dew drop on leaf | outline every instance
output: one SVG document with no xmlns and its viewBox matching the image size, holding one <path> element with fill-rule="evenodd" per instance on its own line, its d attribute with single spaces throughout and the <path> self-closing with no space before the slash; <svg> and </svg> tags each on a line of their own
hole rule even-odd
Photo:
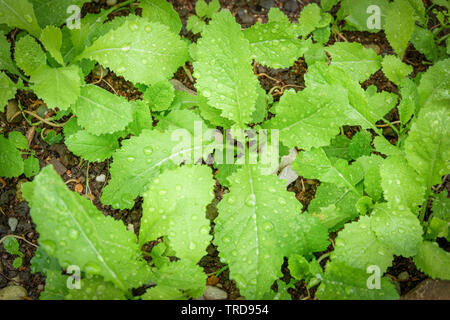
<svg viewBox="0 0 450 320">
<path fill-rule="evenodd" d="M 99 265 L 93 262 L 89 262 L 84 265 L 84 270 L 88 273 L 94 275 L 99 274 L 101 271 L 101 269 Z"/>
<path fill-rule="evenodd" d="M 153 152 L 153 148 L 150 146 L 148 146 L 144 148 L 144 154 L 147 155 L 151 155 Z"/>
<path fill-rule="evenodd" d="M 264 230 L 268 232 L 272 231 L 274 227 L 272 223 L 270 221 L 266 221 L 265 223 L 264 221 L 263 228 Z"/>
<path fill-rule="evenodd" d="M 72 229 L 70 230 L 68 235 L 71 240 L 75 240 L 78 239 L 79 233 L 79 231 L 75 229 Z"/>
<path fill-rule="evenodd" d="M 39 243 L 47 254 L 50 255 L 54 255 L 56 250 L 56 246 L 54 242 L 50 240 L 42 240 L 44 241 L 40 241 Z"/>
</svg>

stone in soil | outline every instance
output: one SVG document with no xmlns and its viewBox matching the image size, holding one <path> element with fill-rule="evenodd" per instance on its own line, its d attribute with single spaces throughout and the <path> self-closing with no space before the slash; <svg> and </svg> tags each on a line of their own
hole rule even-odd
<svg viewBox="0 0 450 320">
<path fill-rule="evenodd" d="M 437 280 L 427 279 L 423 281 L 412 290 L 405 295 L 400 298 L 403 300 L 450 300 L 450 280 Z"/>
<path fill-rule="evenodd" d="M 102 175 L 97 176 L 95 180 L 98 182 L 105 182 L 106 178 L 105 174 L 100 174 Z"/>
<path fill-rule="evenodd" d="M 12 232 L 14 232 L 16 229 L 18 224 L 18 220 L 16 218 L 12 217 L 8 219 L 8 224 Z"/>
<path fill-rule="evenodd" d="M 203 296 L 206 300 L 224 300 L 228 298 L 228 294 L 224 291 L 216 287 L 207 285 L 204 293 Z"/>
<path fill-rule="evenodd" d="M 23 300 L 27 295 L 27 290 L 24 288 L 20 286 L 16 286 L 12 285 L 14 286 L 9 286 L 2 289 L 0 289 L 0 300 Z"/>
<path fill-rule="evenodd" d="M 7 122 L 12 123 L 16 123 L 20 122 L 21 118 L 22 117 L 17 116 L 14 118 L 13 118 L 19 110 L 18 105 L 16 100 L 10 100 L 7 105 L 6 110 L 6 116 Z"/>
</svg>

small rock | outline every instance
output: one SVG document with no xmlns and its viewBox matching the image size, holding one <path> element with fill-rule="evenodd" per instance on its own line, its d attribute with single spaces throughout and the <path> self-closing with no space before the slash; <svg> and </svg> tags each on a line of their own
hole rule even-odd
<svg viewBox="0 0 450 320">
<path fill-rule="evenodd" d="M 400 298 L 403 300 L 450 300 L 450 280 L 438 280 L 426 279 L 405 295 Z"/>
<path fill-rule="evenodd" d="M 98 182 L 105 182 L 106 178 L 105 174 L 102 174 L 98 176 L 97 175 L 96 180 Z"/>
<path fill-rule="evenodd" d="M 17 123 L 21 121 L 21 117 L 19 116 L 15 116 L 17 117 L 13 118 L 17 113 L 19 110 L 18 105 L 16 100 L 10 100 L 7 105 L 6 110 L 6 116 L 7 122 L 12 123 Z"/>
<path fill-rule="evenodd" d="M 272 0 L 263 0 L 263 2 L 262 0 L 260 4 L 261 6 L 262 7 L 268 9 L 272 8 L 274 5 L 274 1 Z"/>
<path fill-rule="evenodd" d="M 16 229 L 18 224 L 18 220 L 16 218 L 12 217 L 8 219 L 8 224 L 12 232 L 14 232 Z"/>
<path fill-rule="evenodd" d="M 298 4 L 296 0 L 288 0 L 283 6 L 284 9 L 291 12 L 294 12 L 298 10 Z"/>
<path fill-rule="evenodd" d="M 9 286 L 2 289 L 0 289 L 0 300 L 23 300 L 27 295 L 27 290 L 21 286 L 17 286 L 13 285 L 14 286 Z"/>
<path fill-rule="evenodd" d="M 378 55 L 381 53 L 381 48 L 376 44 L 368 44 L 364 45 L 365 48 L 369 48 L 374 50 Z"/>
<path fill-rule="evenodd" d="M 279 175 L 278 175 L 280 179 L 282 179 L 286 180 L 286 186 L 287 186 L 293 182 L 298 178 L 298 174 L 292 169 L 291 165 L 289 165 L 282 169 L 282 170 Z"/>
<path fill-rule="evenodd" d="M 245 9 L 239 9 L 238 12 L 239 17 L 244 24 L 248 24 L 250 25 L 254 23 L 254 19 L 252 15 L 248 14 L 248 11 Z"/>
<path fill-rule="evenodd" d="M 98 64 L 94 67 L 93 72 L 93 74 L 98 78 L 102 77 L 106 77 L 108 75 L 109 71 L 108 69 L 103 67 Z"/>
<path fill-rule="evenodd" d="M 397 276 L 397 278 L 398 280 L 405 281 L 409 279 L 409 273 L 406 271 L 402 272 Z"/>
<path fill-rule="evenodd" d="M 39 290 L 40 291 L 44 290 L 44 285 L 40 284 L 37 286 L 38 291 Z"/>
<path fill-rule="evenodd" d="M 203 296 L 206 300 L 224 300 L 228 298 L 228 294 L 224 291 L 216 287 L 207 285 L 204 293 Z"/>
<path fill-rule="evenodd" d="M 48 161 L 51 165 L 52 164 L 57 173 L 62 176 L 65 172 L 66 174 L 67 169 L 59 160 L 55 159 L 52 159 Z"/>
<path fill-rule="evenodd" d="M 107 0 L 106 3 L 108 6 L 113 6 L 117 4 L 117 0 Z"/>
</svg>

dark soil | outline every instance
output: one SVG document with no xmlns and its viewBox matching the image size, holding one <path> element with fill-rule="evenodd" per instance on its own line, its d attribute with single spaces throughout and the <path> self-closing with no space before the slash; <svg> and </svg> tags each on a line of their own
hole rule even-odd
<svg viewBox="0 0 450 320">
<path fill-rule="evenodd" d="M 7 122 L 5 113 L 0 113 L 0 132 L 7 135 L 11 131 L 17 130 L 27 135 L 31 147 L 36 153 L 42 167 L 53 164 L 70 189 L 86 195 L 105 214 L 121 220 L 130 228 L 138 232 L 140 223 L 142 200 L 137 200 L 133 210 L 116 210 L 101 204 L 99 199 L 103 188 L 109 180 L 109 160 L 101 163 L 87 163 L 70 153 L 63 143 L 51 145 L 45 142 L 23 118 L 13 123 Z M 11 232 L 8 223 L 8 218 L 16 218 L 19 222 L 14 234 L 22 236 L 32 243 L 37 245 L 38 234 L 29 214 L 29 209 L 20 192 L 20 185 L 29 180 L 23 176 L 12 179 L 0 179 L 0 238 Z M 30 270 L 30 261 L 34 254 L 36 248 L 20 239 L 20 250 L 24 253 L 23 266 L 16 270 L 11 264 L 15 257 L 10 255 L 0 245 L 0 288 L 13 284 L 21 285 L 27 290 L 29 299 L 37 299 L 45 284 L 45 277 L 39 273 L 33 275 Z M 246 28 L 257 22 L 266 22 L 270 6 L 279 7 L 293 21 L 298 18 L 300 10 L 311 1 L 317 3 L 321 1 L 270 0 L 248 1 L 244 0 L 228 1 L 220 0 L 222 8 L 230 9 L 242 27 Z M 270 69 L 254 63 L 254 69 L 262 86 L 267 92 L 275 86 L 279 88 L 272 91 L 275 101 L 279 99 L 285 89 L 291 88 L 298 90 L 304 89 L 304 76 L 308 67 L 303 59 L 299 59 L 293 66 L 287 69 Z M 109 91 L 133 100 L 141 98 L 142 93 L 129 82 L 111 72 L 98 68 L 85 78 L 87 83 L 94 83 Z M 411 290 L 426 276 L 417 270 L 410 259 L 397 257 L 387 273 L 399 284 L 402 295 Z M 356 41 L 373 48 L 383 55 L 392 53 L 392 49 L 389 45 L 383 32 L 376 33 L 343 31 L 340 35 L 333 32 L 329 42 L 342 41 L 341 37 L 351 42 Z M 299 178 L 287 187 L 303 205 L 305 209 L 313 198 L 319 183 L 315 180 Z M 219 260 L 216 248 L 211 244 L 207 250 L 208 254 L 199 262 L 206 274 L 213 275 L 224 266 Z M 194 35 L 185 29 L 185 24 L 188 17 L 193 14 L 195 1 L 170 1 L 182 19 L 184 25 L 181 33 L 192 40 L 196 40 Z M 397 87 L 388 80 L 380 70 L 362 84 L 364 88 L 374 84 L 381 91 L 397 92 Z M 428 66 L 424 61 L 424 56 L 417 52 L 411 44 L 404 59 L 414 67 L 414 74 L 425 71 Z M 219 281 L 216 285 L 227 291 L 230 299 L 242 299 L 234 281 L 229 280 L 229 271 L 225 270 L 218 277 Z M 44 104 L 34 94 L 21 90 L 16 97 L 25 108 L 34 112 Z M 304 282 L 299 282 L 291 293 L 293 299 L 314 299 L 315 287 L 308 291 Z M 214 219 L 217 215 L 215 204 L 222 198 L 225 189 L 217 183 L 215 192 L 216 198 L 208 208 L 207 218 Z M 107 8 L 106 0 L 101 0 L 97 3 L 88 3 L 83 7 L 82 14 L 99 12 L 101 8 Z M 190 89 L 194 89 L 193 84 L 181 67 L 174 77 Z M 346 126 L 345 133 L 351 137 L 358 129 Z M 285 263 L 282 269 L 284 275 L 283 280 L 288 281 L 290 277 Z M 409 279 L 399 281 L 398 274 L 408 271 Z M 440 240 L 441 246 L 450 252 L 448 241 Z M 130 10 L 124 9 L 112 15 L 128 15 Z M 105 182 L 97 182 L 96 177 L 103 174 L 107 177 Z M 59 133 L 62 128 L 52 128 L 42 124 L 38 127 L 52 129 Z M 398 116 L 394 112 L 389 120 L 397 120 Z M 450 181 L 441 187 L 449 189 Z M 215 285 L 215 280 L 211 277 L 208 282 Z M 152 244 L 148 244 L 146 249 L 151 250 Z M 331 244 L 328 251 L 333 249 Z M 317 254 L 318 257 L 325 252 Z"/>
</svg>

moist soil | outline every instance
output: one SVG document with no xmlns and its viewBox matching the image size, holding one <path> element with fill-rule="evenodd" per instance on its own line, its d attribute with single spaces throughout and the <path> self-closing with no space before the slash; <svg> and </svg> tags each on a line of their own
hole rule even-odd
<svg viewBox="0 0 450 320">
<path fill-rule="evenodd" d="M 26 136 L 42 167 L 52 164 L 71 190 L 84 194 L 104 213 L 122 221 L 137 233 L 140 225 L 142 199 L 138 199 L 132 210 L 115 210 L 109 206 L 101 204 L 99 198 L 110 177 L 108 171 L 110 160 L 100 163 L 87 163 L 69 152 L 63 142 L 49 145 L 35 129 L 19 116 L 8 122 L 5 113 L 0 113 L 0 133 L 6 135 L 11 131 L 19 131 Z M 0 179 L 0 238 L 7 234 L 12 233 L 8 224 L 8 218 L 17 218 L 18 224 L 14 234 L 19 235 L 36 245 L 39 236 L 29 214 L 29 208 L 20 191 L 20 185 L 28 180 L 23 175 L 17 178 Z M 13 284 L 23 286 L 27 291 L 29 300 L 38 299 L 45 286 L 45 277 L 39 273 L 31 274 L 30 261 L 35 253 L 36 247 L 19 239 L 20 249 L 24 254 L 22 266 L 17 269 L 12 266 L 15 256 L 8 254 L 0 245 L 0 289 Z M 231 11 L 243 28 L 249 27 L 255 23 L 266 23 L 269 7 L 278 7 L 293 21 L 297 19 L 302 8 L 309 3 L 321 1 L 294 1 L 262 0 L 246 1 L 242 0 L 230 1 L 221 1 L 221 7 Z M 258 76 L 262 87 L 268 92 L 272 89 L 274 101 L 278 100 L 285 89 L 300 90 L 304 88 L 304 75 L 308 69 L 305 61 L 301 58 L 289 69 L 270 69 L 255 63 L 254 71 Z M 208 283 L 219 287 L 226 291 L 230 299 L 243 299 L 233 280 L 229 280 L 229 271 L 225 270 L 214 279 L 214 274 L 225 266 L 219 261 L 217 248 L 211 244 L 207 249 L 207 254 L 199 262 L 208 276 Z M 87 83 L 93 83 L 113 93 L 126 97 L 130 100 L 141 99 L 142 93 L 129 82 L 109 71 L 98 66 L 85 79 Z M 415 267 L 411 258 L 395 257 L 392 267 L 387 270 L 387 274 L 397 284 L 402 296 L 427 277 Z M 378 33 L 343 31 L 332 33 L 329 44 L 339 41 L 358 42 L 377 51 L 381 55 L 394 53 L 382 31 Z M 294 193 L 305 209 L 313 198 L 319 182 L 300 177 L 288 186 L 288 190 Z M 196 36 L 186 30 L 185 25 L 189 16 L 195 14 L 195 1 L 171 1 L 173 7 L 179 14 L 183 23 L 182 35 L 196 42 Z M 46 117 L 53 115 L 52 111 L 46 110 L 45 104 L 32 93 L 20 90 L 15 97 L 27 110 L 44 112 Z M 404 60 L 413 66 L 414 74 L 425 71 L 430 64 L 411 44 L 407 49 Z M 382 71 L 378 71 L 361 85 L 365 88 L 374 84 L 379 91 L 397 92 L 397 87 L 386 78 Z M 308 290 L 303 280 L 289 290 L 293 299 L 314 299 L 315 287 Z M 207 208 L 207 218 L 214 219 L 217 215 L 216 205 L 221 199 L 227 189 L 216 182 L 215 199 Z M 108 7 L 105 0 L 101 0 L 83 5 L 82 16 L 88 13 L 97 13 L 102 9 Z M 174 77 L 190 89 L 194 89 L 194 84 L 181 67 Z M 289 283 L 290 277 L 286 262 L 282 267 L 283 280 Z M 50 127 L 44 123 L 37 127 L 63 134 L 61 128 Z M 345 126 L 344 132 L 350 138 L 359 129 Z M 111 20 L 114 16 L 129 15 L 129 10 L 125 8 L 110 15 Z M 386 128 L 384 134 L 394 142 L 396 137 L 390 128 Z M 444 239 L 439 239 L 440 246 L 450 252 L 450 244 Z M 445 179 L 438 189 L 450 189 L 450 179 Z M 387 118 L 392 121 L 398 120 L 398 113 L 394 110 Z M 333 249 L 332 243 L 327 250 L 316 254 L 317 258 Z M 144 246 L 144 250 L 150 250 L 159 240 Z M 13 31 L 8 35 L 13 44 L 17 32 Z M 102 182 L 95 181 L 97 176 L 105 175 L 106 179 Z M 334 15 L 338 8 L 331 10 Z M 60 121 L 68 121 L 67 116 Z M 327 257 L 321 263 L 326 264 Z"/>
</svg>

